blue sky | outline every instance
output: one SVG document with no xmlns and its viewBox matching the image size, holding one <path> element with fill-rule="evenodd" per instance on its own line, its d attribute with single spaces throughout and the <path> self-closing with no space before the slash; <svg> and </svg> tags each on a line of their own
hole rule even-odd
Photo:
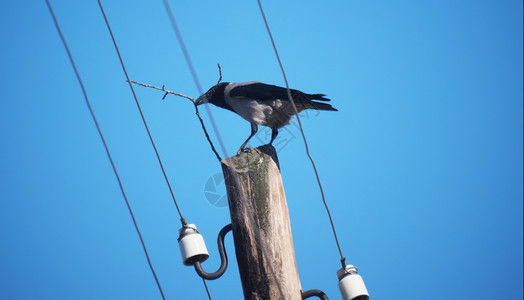
<svg viewBox="0 0 524 300">
<path fill-rule="evenodd" d="M 373 299 L 523 299 L 523 30 L 522 1 L 280 1 L 263 2 L 292 88 L 328 95 L 339 112 L 308 113 L 302 119 L 313 157 L 316 161 L 341 242 L 342 249 L 349 263 L 357 265 Z M 161 299 L 112 171 L 44 1 L 28 3 L 17 1 L 4 4 L 0 12 L 2 112 L 0 135 L 2 141 L 0 199 L 0 299 Z M 83 2 L 51 1 L 75 59 L 115 161 L 167 299 L 207 299 L 202 283 L 192 268 L 183 266 L 176 239 L 180 222 L 125 79 L 96 1 Z M 255 1 L 200 2 L 170 2 L 204 89 L 214 85 L 218 78 L 217 63 L 221 63 L 225 82 L 256 81 L 285 85 Z M 203 266 L 212 271 L 219 265 L 215 242 L 218 231 L 229 222 L 228 208 L 210 204 L 206 182 L 221 170 L 204 137 L 190 101 L 170 96 L 161 101 L 162 92 L 136 87 L 136 91 L 184 216 L 201 230 L 212 256 Z M 295 124 L 290 124 L 279 136 L 289 142 L 278 151 L 290 214 L 298 268 L 303 289 L 322 289 L 332 299 L 339 299 L 336 274 L 340 262 L 313 173 Z M 131 78 L 197 97 L 198 93 L 161 1 L 103 2 Z M 233 155 L 249 133 L 249 124 L 234 114 L 211 107 L 228 153 Z M 208 283 L 213 299 L 242 299 L 242 290 L 230 235 L 225 240 L 231 263 L 224 277 Z M 263 134 L 254 139 L 255 146 L 269 140 Z M 217 194 L 225 193 L 223 185 L 217 184 Z"/>
</svg>

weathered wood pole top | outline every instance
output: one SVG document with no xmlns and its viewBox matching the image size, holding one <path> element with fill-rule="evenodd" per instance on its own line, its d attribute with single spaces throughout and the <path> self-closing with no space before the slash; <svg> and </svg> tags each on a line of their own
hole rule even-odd
<svg viewBox="0 0 524 300">
<path fill-rule="evenodd" d="M 279 168 L 278 160 L 274 147 L 267 145 L 252 149 L 248 152 L 222 160 L 222 165 L 228 197 L 236 253 L 245 299 L 271 299 L 302 300 L 301 287 L 295 257 L 287 204 Z"/>
</svg>

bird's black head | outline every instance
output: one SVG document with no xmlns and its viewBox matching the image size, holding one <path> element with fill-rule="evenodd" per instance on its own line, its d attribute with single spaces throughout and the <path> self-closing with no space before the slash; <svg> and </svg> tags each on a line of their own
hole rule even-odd
<svg viewBox="0 0 524 300">
<path fill-rule="evenodd" d="M 196 105 L 200 105 L 206 103 L 211 103 L 221 107 L 225 106 L 224 91 L 225 87 L 230 83 L 228 82 L 223 82 L 212 87 L 205 93 L 199 97 L 196 101 Z"/>
</svg>

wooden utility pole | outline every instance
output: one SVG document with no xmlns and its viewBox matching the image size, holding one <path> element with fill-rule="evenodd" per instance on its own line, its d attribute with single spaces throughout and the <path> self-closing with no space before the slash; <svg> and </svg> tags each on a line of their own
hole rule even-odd
<svg viewBox="0 0 524 300">
<path fill-rule="evenodd" d="M 294 251 L 287 204 L 279 168 L 278 159 L 274 147 L 267 145 L 252 149 L 248 152 L 222 160 L 222 165 L 228 197 L 237 260 L 245 299 L 256 300 L 271 299 L 302 300 L 301 288 Z"/>
</svg>

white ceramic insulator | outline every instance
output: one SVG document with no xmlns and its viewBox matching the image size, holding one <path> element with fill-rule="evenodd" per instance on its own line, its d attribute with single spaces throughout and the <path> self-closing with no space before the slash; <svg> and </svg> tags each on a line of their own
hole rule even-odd
<svg viewBox="0 0 524 300">
<path fill-rule="evenodd" d="M 363 280 L 361 276 L 357 272 L 355 267 L 351 265 L 347 265 L 345 269 L 340 269 L 336 272 L 339 278 L 339 284 L 338 284 L 343 300 L 369 300 L 369 295 Z"/>
<path fill-rule="evenodd" d="M 182 228 L 178 231 L 182 234 L 185 231 L 187 231 L 183 237 L 179 239 L 179 246 L 182 256 L 183 264 L 187 266 L 194 265 L 194 263 L 198 261 L 201 262 L 205 261 L 209 256 L 209 254 L 203 238 L 196 228 L 195 224 L 190 224 Z"/>
</svg>

